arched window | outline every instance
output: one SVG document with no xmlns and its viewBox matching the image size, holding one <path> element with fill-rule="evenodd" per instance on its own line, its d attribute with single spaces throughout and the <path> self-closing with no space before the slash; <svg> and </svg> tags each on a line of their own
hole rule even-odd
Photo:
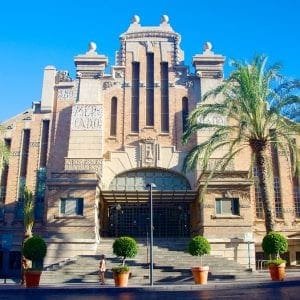
<svg viewBox="0 0 300 300">
<path fill-rule="evenodd" d="M 174 172 L 158 169 L 152 168 L 144 169 L 134 170 L 126 172 L 119 174 L 114 178 L 110 184 L 109 189 L 112 190 L 146 190 L 146 185 L 150 183 L 154 183 L 157 190 L 191 190 L 190 184 L 186 178 L 182 175 Z"/>
<path fill-rule="evenodd" d="M 185 132 L 187 128 L 187 121 L 189 112 L 188 107 L 188 99 L 187 97 L 183 97 L 182 100 L 182 124 L 183 132 Z"/>
<path fill-rule="evenodd" d="M 114 96 L 111 100 L 111 114 L 110 131 L 110 136 L 116 136 L 117 118 L 117 98 L 115 97 Z"/>
</svg>

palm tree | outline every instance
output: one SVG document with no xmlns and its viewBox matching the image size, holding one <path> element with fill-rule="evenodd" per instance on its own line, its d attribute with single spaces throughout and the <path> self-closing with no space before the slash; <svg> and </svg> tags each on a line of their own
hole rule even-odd
<svg viewBox="0 0 300 300">
<path fill-rule="evenodd" d="M 32 192 L 25 186 L 23 193 L 24 205 L 24 221 L 25 239 L 26 239 L 32 236 L 32 230 L 34 223 L 34 196 Z"/>
<path fill-rule="evenodd" d="M 209 181 L 216 171 L 223 171 L 236 155 L 247 148 L 251 150 L 252 158 L 252 167 L 255 162 L 258 175 L 258 182 L 262 197 L 266 231 L 269 232 L 275 229 L 275 220 L 270 196 L 268 190 L 268 158 L 267 151 L 272 144 L 282 151 L 286 157 L 292 161 L 294 171 L 299 170 L 299 161 L 297 164 L 297 148 L 293 136 L 300 133 L 300 125 L 281 115 L 286 106 L 299 105 L 300 99 L 296 94 L 300 87 L 300 80 L 288 80 L 279 74 L 280 68 L 278 64 L 267 66 L 267 58 L 263 56 L 256 56 L 250 64 L 233 61 L 234 69 L 227 80 L 223 81 L 220 85 L 204 95 L 202 101 L 189 116 L 187 129 L 183 135 L 183 143 L 187 143 L 195 132 L 201 129 L 213 128 L 213 134 L 205 141 L 195 146 L 187 155 L 184 162 L 184 171 L 195 168 L 199 160 L 202 168 L 202 174 L 207 173 L 209 160 L 215 152 L 225 145 L 228 149 L 213 169 L 209 170 L 209 174 L 204 188 L 201 193 L 202 198 Z M 217 115 L 225 117 L 229 123 L 222 125 L 217 125 L 205 123 L 205 118 L 211 115 Z M 208 98 L 217 96 L 221 95 L 223 100 L 213 104 Z"/>
</svg>

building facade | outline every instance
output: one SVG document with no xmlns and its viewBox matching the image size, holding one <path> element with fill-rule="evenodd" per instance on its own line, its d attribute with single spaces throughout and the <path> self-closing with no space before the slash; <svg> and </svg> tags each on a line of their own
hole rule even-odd
<svg viewBox="0 0 300 300">
<path fill-rule="evenodd" d="M 154 207 L 154 238 L 189 237 L 199 233 L 205 235 L 212 244 L 212 253 L 233 259 L 247 266 L 250 258 L 251 266 L 255 266 L 255 255 L 260 258 L 260 242 L 265 233 L 263 216 L 259 190 L 249 177 L 250 154 L 246 153 L 236 158 L 224 172 L 218 174 L 210 183 L 203 202 L 199 202 L 199 191 L 204 183 L 198 180 L 201 171 L 199 167 L 187 173 L 182 172 L 183 161 L 188 151 L 211 135 L 210 131 L 199 131 L 188 145 L 183 145 L 181 139 L 187 123 L 187 116 L 200 102 L 203 94 L 222 82 L 225 56 L 214 54 L 211 43 L 205 43 L 203 52 L 193 57 L 193 73 L 184 63 L 184 53 L 180 46 L 181 36 L 170 27 L 168 16 L 163 16 L 159 26 L 147 27 L 140 24 L 139 16 L 135 16 L 127 31 L 120 36 L 120 48 L 117 52 L 115 64 L 107 75 L 108 57 L 97 52 L 96 44 L 91 42 L 87 52 L 75 57 L 76 78 L 70 78 L 68 71 L 60 71 L 52 66 L 47 66 L 44 71 L 41 101 L 33 103 L 32 108 L 4 122 L 5 132 L 3 137 L 11 152 L 9 164 L 4 166 L 1 175 L 0 232 L 2 237 L 1 268 L 8 261 L 13 261 L 18 257 L 23 234 L 22 211 L 23 204 L 22 191 L 25 185 L 35 192 L 35 231 L 43 235 L 48 242 L 48 252 L 45 265 L 79 254 L 93 254 L 102 237 L 113 237 L 124 235 L 143 237 L 148 236 L 149 224 L 149 192 L 147 185 L 154 183 L 153 195 Z M 299 242 L 300 216 L 299 179 L 292 178 L 289 162 L 275 149 L 270 149 L 273 165 L 275 186 L 273 195 L 278 229 L 289 238 L 289 262 L 295 265 L 300 259 L 300 246 Z M 223 124 L 228 121 L 217 116 L 209 116 L 205 122 Z M 210 166 L 214 165 L 227 149 L 223 149 L 210 160 Z M 218 98 L 210 101 L 222 101 Z M 299 136 L 295 140 L 299 145 Z"/>
</svg>

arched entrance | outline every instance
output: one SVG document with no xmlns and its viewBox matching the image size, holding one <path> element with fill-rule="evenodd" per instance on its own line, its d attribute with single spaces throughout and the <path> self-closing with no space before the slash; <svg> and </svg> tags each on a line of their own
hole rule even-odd
<svg viewBox="0 0 300 300">
<path fill-rule="evenodd" d="M 150 218 L 149 201 L 149 192 L 146 188 L 146 184 L 153 183 L 157 186 L 153 191 L 153 202 L 154 206 L 153 211 L 154 237 L 182 237 L 190 235 L 190 205 L 196 196 L 196 192 L 191 190 L 190 184 L 185 177 L 174 172 L 158 169 L 151 169 L 149 168 L 130 171 L 117 175 L 110 184 L 109 191 L 101 191 L 102 199 L 105 208 L 103 213 L 107 216 L 106 223 L 102 225 L 105 230 L 105 234 L 112 236 L 117 236 L 128 235 L 136 237 L 147 237 L 150 227 L 149 222 Z"/>
</svg>

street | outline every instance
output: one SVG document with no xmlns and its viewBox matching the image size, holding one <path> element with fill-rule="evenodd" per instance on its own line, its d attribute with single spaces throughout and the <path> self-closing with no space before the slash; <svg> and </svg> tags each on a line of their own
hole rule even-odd
<svg viewBox="0 0 300 300">
<path fill-rule="evenodd" d="M 270 283 L 266 285 L 254 287 L 250 285 L 234 285 L 230 288 L 228 287 L 224 288 L 220 287 L 210 289 L 206 288 L 197 290 L 193 289 L 183 288 L 179 290 L 161 290 L 155 286 L 155 289 L 143 288 L 131 288 L 127 289 L 107 288 L 99 289 L 79 288 L 73 289 L 69 288 L 54 289 L 53 292 L 49 289 L 45 289 L 29 290 L 25 289 L 5 290 L 5 288 L 0 288 L 0 300 L 55 300 L 59 299 L 70 300 L 109 300 L 113 299 L 124 300 L 140 300 L 153 299 L 176 300 L 187 299 L 191 300 L 198 299 L 257 299 L 261 299 L 265 300 L 270 299 L 274 300 L 279 299 L 299 299 L 300 287 L 297 283 L 291 284 L 285 284 L 281 285 L 277 283 Z"/>
</svg>

